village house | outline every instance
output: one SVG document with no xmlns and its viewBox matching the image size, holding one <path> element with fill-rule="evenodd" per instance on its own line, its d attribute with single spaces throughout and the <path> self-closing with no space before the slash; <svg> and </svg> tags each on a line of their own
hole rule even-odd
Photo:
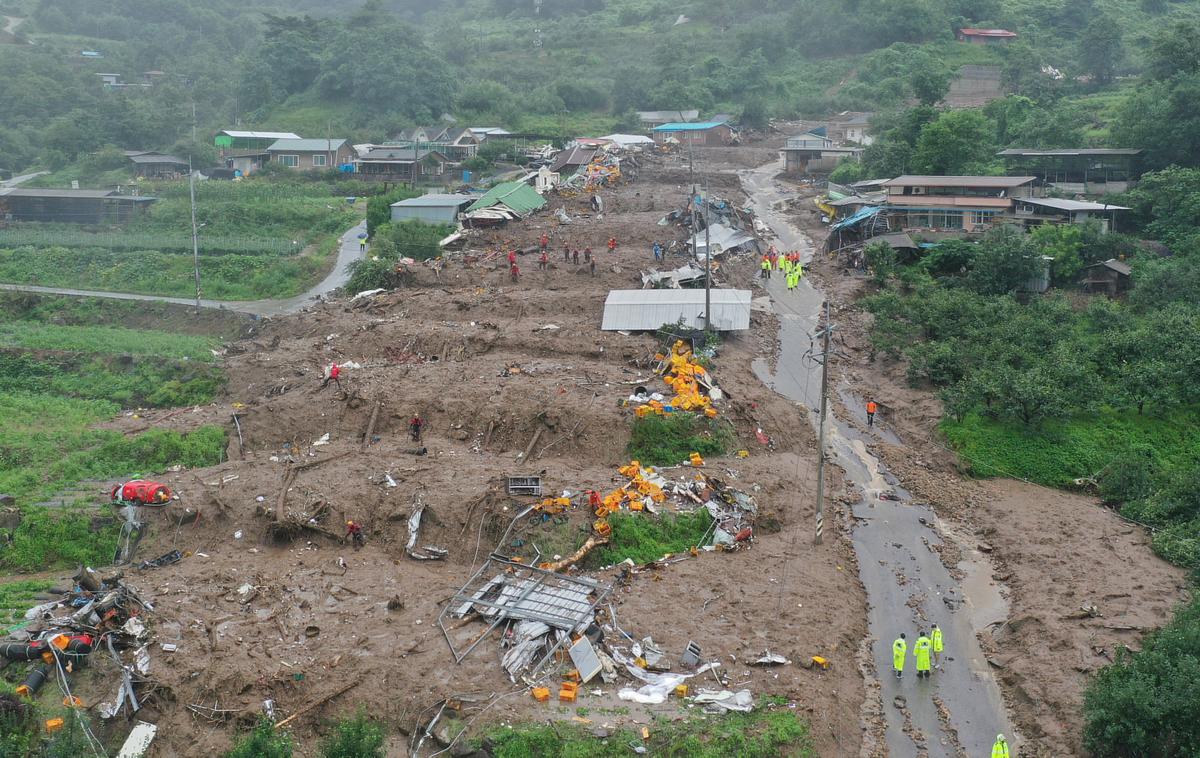
<svg viewBox="0 0 1200 758">
<path fill-rule="evenodd" d="M 214 139 L 215 146 L 223 150 L 246 151 L 265 151 L 275 142 L 282 139 L 300 139 L 298 134 L 286 132 L 248 131 L 236 130 L 220 130 Z"/>
<path fill-rule="evenodd" d="M 725 122 L 717 121 L 687 123 L 679 122 L 663 124 L 653 128 L 652 133 L 656 143 L 661 144 L 673 142 L 688 143 L 699 146 L 727 145 L 733 142 L 735 137 L 735 131 Z"/>
<path fill-rule="evenodd" d="M 1121 148 L 1070 149 L 1047 149 L 1043 150 L 1014 148 L 1000 151 L 998 155 L 1004 159 L 1006 173 L 1010 175 L 1031 175 L 1037 177 L 1040 184 L 1065 192 L 1092 195 L 1124 192 L 1133 187 L 1141 174 L 1141 149 Z"/>
<path fill-rule="evenodd" d="M 475 157 L 482 139 L 471 130 L 466 128 L 440 127 L 417 127 L 401 131 L 392 141 L 399 145 L 437 150 L 456 163 Z"/>
<path fill-rule="evenodd" d="M 683 111 L 638 111 L 637 115 L 642 128 L 651 129 L 668 123 L 689 122 L 699 118 L 699 110 L 687 110 Z"/>
<path fill-rule="evenodd" d="M 992 29 L 970 28 L 965 27 L 958 30 L 956 37 L 959 41 L 975 44 L 991 45 L 998 44 L 1006 44 L 1019 36 L 1014 32 L 1001 29 Z"/>
<path fill-rule="evenodd" d="M 335 169 L 340 166 L 349 164 L 355 154 L 347 139 L 318 139 L 285 138 L 274 141 L 266 150 L 269 159 L 293 170 L 318 170 Z"/>
<path fill-rule="evenodd" d="M 444 154 L 436 150 L 411 146 L 371 145 L 359 150 L 359 157 L 353 161 L 356 177 L 366 180 L 412 184 L 437 178 L 444 174 L 450 161 Z"/>
<path fill-rule="evenodd" d="M 831 172 L 843 158 L 860 156 L 863 148 L 855 147 L 836 147 L 832 139 L 811 132 L 787 138 L 785 145 L 781 150 L 785 160 L 785 174 L 798 176 Z"/>
<path fill-rule="evenodd" d="M 123 223 L 144 212 L 157 199 L 153 197 L 120 194 L 115 190 L 77 189 L 40 189 L 16 187 L 12 188 L 0 188 L 0 221 L 8 222 L 21 221 L 52 223 L 72 223 L 93 225 Z"/>
<path fill-rule="evenodd" d="M 558 152 L 549 166 L 549 171 L 560 174 L 564 177 L 569 177 L 591 162 L 596 155 L 596 148 L 577 143 L 575 146 L 567 148 Z"/>
<path fill-rule="evenodd" d="M 829 119 L 826 131 L 828 137 L 838 143 L 852 143 L 864 146 L 869 146 L 874 142 L 874 138 L 868 133 L 870 127 L 869 122 L 874 113 L 866 112 L 843 112 Z"/>
<path fill-rule="evenodd" d="M 905 175 L 883 183 L 886 190 L 885 210 L 891 229 L 963 232 L 976 232 L 986 230 L 1005 216 L 1012 216 L 1014 198 L 1032 198 L 1035 194 L 1035 176 L 1001 177 L 977 176 L 915 176 Z"/>
<path fill-rule="evenodd" d="M 135 175 L 140 178 L 163 179 L 175 178 L 188 175 L 189 165 L 187 161 L 177 157 L 153 151 L 124 151 L 125 155 L 134 167 Z"/>
</svg>

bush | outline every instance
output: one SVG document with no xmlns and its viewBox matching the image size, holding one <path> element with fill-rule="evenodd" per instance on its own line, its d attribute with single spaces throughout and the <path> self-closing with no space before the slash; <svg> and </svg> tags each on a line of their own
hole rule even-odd
<svg viewBox="0 0 1200 758">
<path fill-rule="evenodd" d="M 631 457 L 645 464 L 655 466 L 676 465 L 687 460 L 691 452 L 699 452 L 703 457 L 718 456 L 725 452 L 732 439 L 729 430 L 716 421 L 681 412 L 661 416 L 651 416 L 635 419 L 631 438 L 627 448 Z"/>
<path fill-rule="evenodd" d="M 225 758 L 291 758 L 293 754 L 293 747 L 290 735 L 285 732 L 277 731 L 271 721 L 263 717 L 257 724 L 252 731 L 244 736 L 235 744 L 234 748 L 225 754 Z"/>
<path fill-rule="evenodd" d="M 364 711 L 360 710 L 353 719 L 344 720 L 337 723 L 332 734 L 323 741 L 320 755 L 324 758 L 383 758 L 385 754 L 383 745 L 384 735 L 381 726 L 368 718 Z"/>
<path fill-rule="evenodd" d="M 608 544 L 591 552 L 587 557 L 586 566 L 599 567 L 616 564 L 629 558 L 639 565 L 660 559 L 667 554 L 684 552 L 698 545 L 711 526 L 713 521 L 707 510 L 701 509 L 692 514 L 666 515 L 658 517 L 648 514 L 618 513 L 608 518 L 612 529 Z"/>
<path fill-rule="evenodd" d="M 1200 599 L 1193 599 L 1190 604 L 1181 608 L 1169 624 L 1145 637 L 1140 653 L 1118 648 L 1115 662 L 1101 670 L 1090 682 L 1084 697 L 1084 746 L 1098 758 L 1137 756 L 1141 758 L 1167 758 L 1200 755 L 1200 690 L 1195 684 L 1200 678 Z"/>
</svg>

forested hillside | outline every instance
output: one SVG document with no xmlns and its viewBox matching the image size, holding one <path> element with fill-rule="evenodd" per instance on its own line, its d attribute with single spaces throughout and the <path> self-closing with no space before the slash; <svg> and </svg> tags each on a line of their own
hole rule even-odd
<svg viewBox="0 0 1200 758">
<path fill-rule="evenodd" d="M 200 135 L 233 124 L 380 139 L 407 125 L 430 121 L 442 115 L 524 129 L 628 127 L 633 108 L 696 108 L 740 114 L 753 125 L 771 117 L 815 116 L 834 110 L 887 108 L 940 97 L 953 73 L 966 62 L 1001 65 L 1008 87 L 1093 141 L 1103 141 L 1129 87 L 1128 77 L 1144 72 L 1155 31 L 1197 14 L 1196 4 L 1150 0 L 917 0 L 903 3 L 863 0 L 834 4 L 812 1 L 744 0 L 719 4 L 657 0 L 507 0 L 285 2 L 216 0 L 4 0 L 0 14 L 17 19 L 15 44 L 0 44 L 0 102 L 0 169 L 59 165 L 105 144 L 189 151 L 193 102 Z M 1002 48 L 956 43 L 953 32 L 962 25 L 1001 26 L 1019 33 L 1019 41 Z M 1160 77 L 1152 89 L 1139 91 L 1136 111 L 1170 116 L 1169 77 Z M 153 86 L 104 90 L 96 73 L 116 73 L 127 83 L 141 83 L 147 71 L 156 72 Z M 1140 126 L 1126 124 L 1112 139 L 1144 137 Z M 1019 135 L 1035 142 L 1056 142 L 1035 133 Z"/>
</svg>

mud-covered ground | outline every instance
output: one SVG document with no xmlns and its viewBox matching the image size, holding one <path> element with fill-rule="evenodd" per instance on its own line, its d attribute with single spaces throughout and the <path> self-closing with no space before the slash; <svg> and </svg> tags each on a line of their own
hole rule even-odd
<svg viewBox="0 0 1200 758">
<path fill-rule="evenodd" d="M 525 500 L 504 495 L 504 476 L 540 472 L 550 492 L 619 486 L 633 414 L 618 404 L 638 384 L 663 389 L 648 368 L 659 346 L 651 336 L 600 332 L 601 307 L 609 289 L 640 288 L 640 270 L 653 264 L 650 243 L 685 237 L 681 230 L 656 224 L 667 211 L 685 203 L 686 167 L 678 156 L 642 165 L 636 180 L 604 192 L 604 218 L 589 215 L 582 199 L 552 200 L 579 217 L 564 227 L 547 211 L 472 243 L 475 264 L 453 254 L 439 277 L 420 267 L 413 286 L 374 297 L 330 302 L 291 317 L 265 320 L 252 336 L 229 346 L 227 398 L 209 408 L 117 422 L 132 431 L 154 422 L 177 429 L 218 422 L 230 430 L 229 461 L 211 469 L 168 474 L 184 500 L 157 514 L 138 557 L 151 557 L 177 547 L 191 554 L 178 564 L 130 573 L 129 579 L 156 600 L 155 641 L 179 645 L 175 653 L 154 652 L 155 695 L 140 717 L 160 724 L 153 756 L 216 755 L 272 700 L 284 718 L 353 683 L 354 688 L 291 721 L 303 754 L 310 754 L 331 719 L 363 707 L 392 726 L 389 752 L 400 754 L 439 700 L 454 696 L 481 725 L 572 718 L 576 710 L 536 702 L 501 670 L 499 640 L 488 638 L 459 666 L 434 622 L 444 604 L 482 561 Z M 652 636 L 676 663 L 688 640 L 698 643 L 706 660 L 720 661 L 732 688 L 786 697 L 809 719 L 820 755 L 857 755 L 864 686 L 854 657 L 865 634 L 864 600 L 850 548 L 835 518 L 821 547 L 811 546 L 815 448 L 803 410 L 766 389 L 751 373 L 750 363 L 775 351 L 777 323 L 769 312 L 755 311 L 751 330 L 726 340 L 712 368 L 728 398 L 719 409 L 750 456 L 708 459 L 705 472 L 754 495 L 761 509 L 758 534 L 749 550 L 705 554 L 635 575 L 612 595 L 621 628 L 638 638 Z M 677 719 L 692 712 L 677 701 L 646 707 L 616 699 L 616 685 L 590 685 L 578 701 L 595 727 L 648 723 L 656 715 Z M 445 561 L 419 562 L 404 555 L 407 520 L 418 494 L 428 507 L 419 542 L 448 549 Z M 544 230 L 552 236 L 549 271 L 538 271 L 536 254 L 521 256 L 521 281 L 512 283 L 503 257 L 487 258 L 488 251 L 533 245 Z M 312 529 L 294 528 L 284 540 L 271 537 L 288 460 L 317 464 L 295 473 L 282 512 L 293 522 L 320 513 Z M 704 157 L 710 170 L 760 163 L 772 155 L 764 148 L 712 150 Z M 833 662 L 825 672 L 800 667 L 756 668 L 745 663 L 768 649 L 801 663 L 818 654 Z M 562 241 L 597 254 L 596 270 L 562 261 Z M 368 545 L 356 552 L 340 540 L 347 518 L 364 524 Z M 424 418 L 426 455 L 414 455 L 406 422 L 415 413 Z M 721 283 L 747 281 L 755 274 L 754 261 L 727 263 Z M 352 363 L 337 386 L 320 389 L 322 367 L 334 361 Z M 714 174 L 710 185 L 738 202 L 736 181 Z M 175 523 L 185 505 L 202 511 L 195 524 Z M 199 716 L 189 704 L 229 711 L 216 720 Z M 101 696 L 111 681 L 98 676 L 91 695 Z M 555 687 L 566 666 L 556 666 L 545 680 Z M 770 449 L 755 439 L 757 427 L 771 437 Z M 610 235 L 619 239 L 615 255 L 604 249 Z M 590 573 L 608 581 L 619 575 L 611 570 Z"/>
</svg>

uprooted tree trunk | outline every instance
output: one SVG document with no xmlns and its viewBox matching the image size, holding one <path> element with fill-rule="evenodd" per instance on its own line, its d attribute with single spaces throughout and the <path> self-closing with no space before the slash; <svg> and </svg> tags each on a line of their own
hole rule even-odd
<svg viewBox="0 0 1200 758">
<path fill-rule="evenodd" d="M 543 566 L 544 570 L 558 572 L 575 564 L 585 556 L 593 549 L 602 545 L 608 544 L 609 538 L 597 535 L 592 535 L 585 542 L 576 552 L 560 560 Z"/>
</svg>

